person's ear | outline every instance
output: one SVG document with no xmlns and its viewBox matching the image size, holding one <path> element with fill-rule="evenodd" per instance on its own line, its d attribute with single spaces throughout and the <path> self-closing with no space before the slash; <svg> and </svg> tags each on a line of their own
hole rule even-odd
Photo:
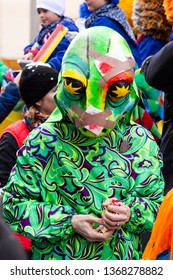
<svg viewBox="0 0 173 280">
<path fill-rule="evenodd" d="M 40 108 L 42 104 L 41 100 L 40 100 L 35 103 L 35 107 Z"/>
</svg>

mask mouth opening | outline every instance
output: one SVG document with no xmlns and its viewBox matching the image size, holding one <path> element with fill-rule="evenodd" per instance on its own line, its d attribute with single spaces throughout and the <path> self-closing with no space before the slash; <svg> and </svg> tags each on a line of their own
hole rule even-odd
<svg viewBox="0 0 173 280">
<path fill-rule="evenodd" d="M 84 127 L 80 128 L 80 131 L 84 136 L 92 138 L 99 138 L 103 136 L 108 134 L 110 131 L 110 129 L 103 128 L 103 129 L 100 134 L 97 135 L 90 131 Z"/>
<path fill-rule="evenodd" d="M 112 110 L 108 108 L 103 111 L 96 108 L 91 105 L 88 107 L 86 111 L 82 109 L 82 108 L 75 104 L 72 105 L 72 110 L 77 117 L 78 115 L 78 118 L 74 118 L 74 123 L 77 128 L 84 129 L 84 128 L 89 131 L 98 136 L 103 130 L 104 128 L 113 129 L 115 124 L 114 125 L 114 121 L 108 119 L 113 114 Z"/>
</svg>

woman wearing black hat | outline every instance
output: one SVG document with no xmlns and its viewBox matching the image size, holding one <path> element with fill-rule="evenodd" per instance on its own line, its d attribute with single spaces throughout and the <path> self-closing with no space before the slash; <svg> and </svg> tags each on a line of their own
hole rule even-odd
<svg viewBox="0 0 173 280">
<path fill-rule="evenodd" d="M 13 123 L 4 130 L 1 136 L 0 141 L 0 187 L 4 187 L 7 182 L 10 172 L 16 161 L 17 152 L 30 132 L 32 130 L 36 128 L 47 119 L 52 112 L 56 106 L 54 100 L 54 96 L 58 79 L 58 72 L 47 64 L 36 63 L 32 63 L 25 66 L 20 75 L 19 88 L 21 96 L 25 104 L 23 110 L 23 120 L 19 120 Z M 29 239 L 20 235 L 19 234 L 19 239 L 25 249 L 30 254 L 31 247 L 31 243 Z"/>
<path fill-rule="evenodd" d="M 38 127 L 42 123 L 44 122 L 55 108 L 54 95 L 58 78 L 58 72 L 48 65 L 48 64 L 32 63 L 26 66 L 21 73 L 19 84 L 19 88 L 22 99 L 25 104 L 23 109 L 23 113 L 24 119 L 16 122 L 7 127 L 3 132 L 0 139 L 0 163 L 1 161 L 0 170 L 0 187 L 2 187 L 6 184 L 10 172 L 15 163 L 16 159 L 16 153 L 18 149 L 22 146 L 23 142 L 31 130 Z"/>
</svg>

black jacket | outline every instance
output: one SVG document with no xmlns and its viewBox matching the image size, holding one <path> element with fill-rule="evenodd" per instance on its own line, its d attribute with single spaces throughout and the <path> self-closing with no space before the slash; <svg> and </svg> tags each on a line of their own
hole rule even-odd
<svg viewBox="0 0 173 280">
<path fill-rule="evenodd" d="M 4 133 L 2 137 L 0 139 L 0 188 L 4 187 L 7 182 L 10 172 L 16 161 L 16 152 L 19 148 L 17 143 L 14 137 L 9 133 Z"/>
<path fill-rule="evenodd" d="M 173 186 L 173 40 L 164 46 L 161 50 L 154 55 L 145 60 L 142 67 L 146 80 L 150 86 L 165 92 L 164 109 L 165 112 L 164 117 L 164 123 L 163 132 L 160 145 L 161 150 L 163 154 L 163 158 L 164 164 L 163 169 L 163 173 L 165 180 L 165 195 Z"/>
</svg>

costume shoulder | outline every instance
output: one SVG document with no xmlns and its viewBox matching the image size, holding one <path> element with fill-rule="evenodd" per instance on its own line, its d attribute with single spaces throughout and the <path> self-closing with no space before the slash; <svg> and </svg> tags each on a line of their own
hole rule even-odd
<svg viewBox="0 0 173 280">
<path fill-rule="evenodd" d="M 141 124 L 136 123 L 133 121 L 130 122 L 132 123 L 131 130 L 135 130 L 136 131 L 135 136 L 134 134 L 135 140 L 139 141 L 136 139 L 141 138 L 141 136 L 142 134 L 145 138 L 146 136 L 147 141 L 150 141 L 154 143 L 154 145 L 158 146 L 158 145 L 155 139 L 153 134 L 149 129 L 145 127 Z"/>
</svg>

